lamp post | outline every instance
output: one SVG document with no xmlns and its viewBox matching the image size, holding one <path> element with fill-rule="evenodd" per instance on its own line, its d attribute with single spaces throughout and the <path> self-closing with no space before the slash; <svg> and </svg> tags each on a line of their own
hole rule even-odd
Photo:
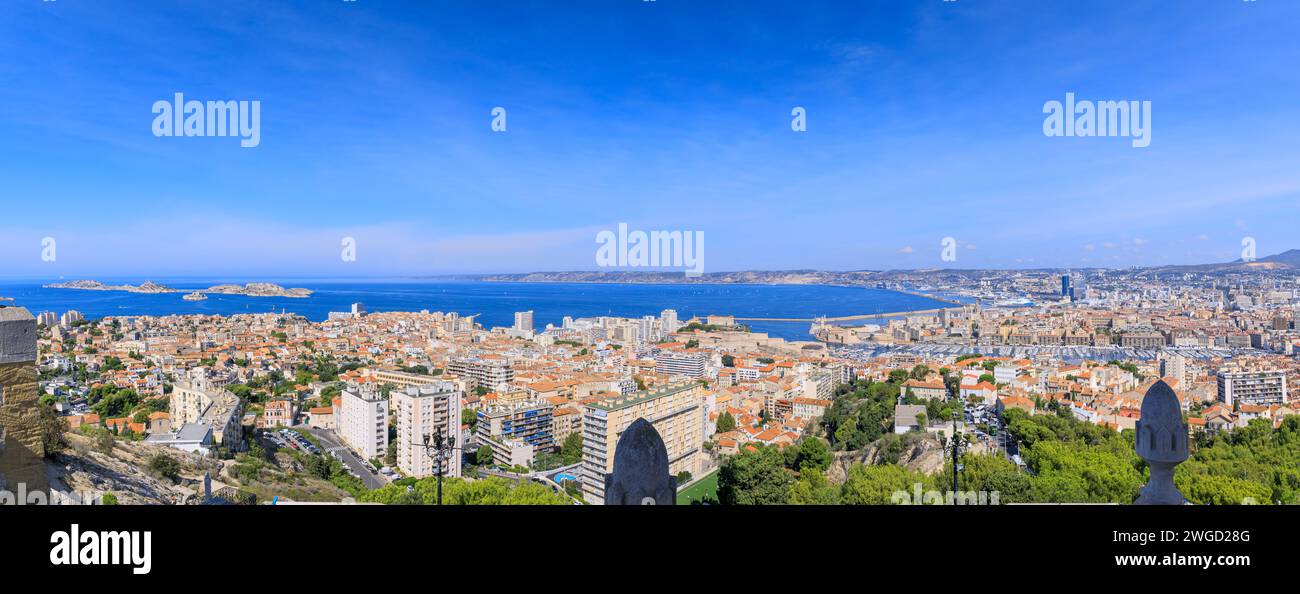
<svg viewBox="0 0 1300 594">
<path fill-rule="evenodd" d="M 442 506 L 442 491 L 443 463 L 451 457 L 458 448 L 455 447 L 456 439 L 454 435 L 443 436 L 442 431 L 431 434 L 424 434 L 423 439 L 423 446 L 427 454 L 435 463 L 437 482 L 437 504 Z"/>
<path fill-rule="evenodd" d="M 953 427 L 952 450 L 953 467 L 952 476 L 952 488 L 953 504 L 957 505 L 959 500 L 958 493 L 959 449 L 959 445 L 960 437 L 957 431 L 958 412 L 952 411 L 952 418 Z"/>
</svg>

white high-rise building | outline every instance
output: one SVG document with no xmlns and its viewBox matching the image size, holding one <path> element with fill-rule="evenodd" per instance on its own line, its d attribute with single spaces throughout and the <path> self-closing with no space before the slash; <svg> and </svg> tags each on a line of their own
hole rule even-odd
<svg viewBox="0 0 1300 594">
<path fill-rule="evenodd" d="M 656 364 L 655 373 L 701 378 L 705 373 L 708 357 L 705 353 L 662 350 L 654 355 Z"/>
<path fill-rule="evenodd" d="M 664 334 L 675 332 L 680 326 L 678 322 L 677 312 L 672 309 L 666 309 L 661 312 L 660 318 L 662 325 L 662 330 Z"/>
<path fill-rule="evenodd" d="M 529 311 L 519 312 L 515 312 L 513 328 L 516 330 L 524 332 L 534 332 L 534 312 L 530 309 Z"/>
<path fill-rule="evenodd" d="M 388 444 L 388 401 L 378 392 L 363 393 L 344 390 L 341 396 L 341 407 L 337 414 L 337 431 L 341 439 L 365 460 L 386 456 Z"/>
<path fill-rule="evenodd" d="M 398 467 L 409 476 L 420 477 L 435 475 L 436 463 L 424 446 L 424 436 L 442 434 L 445 443 L 449 437 L 455 436 L 458 440 L 452 453 L 443 463 L 443 476 L 457 477 L 461 475 L 461 454 L 465 446 L 460 437 L 460 424 L 462 393 L 452 381 L 437 381 L 427 385 L 391 392 L 393 410 L 396 418 L 397 438 L 396 454 Z M 430 444 L 435 443 L 430 436 Z"/>
<path fill-rule="evenodd" d="M 1217 375 L 1218 399 L 1231 407 L 1235 402 L 1263 406 L 1286 403 L 1288 397 L 1288 390 L 1286 374 L 1282 369 L 1272 371 L 1220 371 Z"/>
<path fill-rule="evenodd" d="M 84 316 L 79 312 L 75 310 L 70 310 L 64 313 L 60 318 L 60 324 L 63 326 L 70 326 L 84 319 Z"/>
<path fill-rule="evenodd" d="M 639 336 L 641 342 L 652 342 L 659 338 L 656 332 L 656 320 L 654 316 L 647 315 L 642 317 L 640 321 Z"/>
</svg>

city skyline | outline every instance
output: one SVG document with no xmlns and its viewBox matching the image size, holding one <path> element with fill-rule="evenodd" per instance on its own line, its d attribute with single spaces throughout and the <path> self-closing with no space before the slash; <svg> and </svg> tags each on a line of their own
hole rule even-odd
<svg viewBox="0 0 1300 594">
<path fill-rule="evenodd" d="M 15 277 L 139 276 L 367 277 L 595 270 L 596 234 L 625 223 L 639 229 L 690 229 L 708 235 L 708 272 L 752 270 L 898 270 L 940 268 L 1090 268 L 1231 262 L 1249 237 L 1261 256 L 1291 250 L 1288 221 L 1300 195 L 1295 97 L 1300 79 L 1287 73 L 1300 48 L 1286 27 L 1298 8 L 1280 3 L 1114 3 L 1092 15 L 1065 7 L 949 2 L 843 4 L 791 13 L 783 8 L 731 4 L 597 3 L 560 14 L 541 5 L 410 6 L 362 2 L 167 7 L 129 18 L 109 7 L 76 3 L 23 3 L 0 28 L 0 48 L 20 58 L 0 67 L 10 84 L 0 91 L 0 168 L 9 215 L 0 225 L 0 269 Z M 153 105 L 179 93 L 197 100 L 260 101 L 263 128 L 253 149 L 229 138 L 160 138 L 150 133 Z M 1087 100 L 1151 101 L 1151 144 L 1141 149 L 1120 138 L 1055 138 L 1044 135 L 1044 104 L 1071 94 Z M 496 106 L 509 112 L 506 132 L 491 131 Z M 356 261 L 339 259 L 343 238 L 356 239 Z M 807 132 L 791 130 L 791 112 L 806 109 Z M 41 260 L 46 237 L 57 240 L 57 260 Z M 945 237 L 958 245 L 955 261 L 940 259 Z"/>
</svg>

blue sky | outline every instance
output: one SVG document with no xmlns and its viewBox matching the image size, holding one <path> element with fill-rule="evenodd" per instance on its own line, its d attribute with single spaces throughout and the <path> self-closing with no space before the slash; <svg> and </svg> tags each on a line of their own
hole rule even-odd
<svg viewBox="0 0 1300 594">
<path fill-rule="evenodd" d="M 643 0 L 473 2 L 383 0 L 276 2 L 16 0 L 0 19 L 0 276 L 176 275 L 383 275 L 594 269 L 595 233 L 624 223 L 635 229 L 704 231 L 708 272 L 743 269 L 1112 266 L 1225 261 L 1239 257 L 1242 237 L 1255 237 L 1260 256 L 1300 247 L 1294 231 L 1300 199 L 1300 3 L 1278 0 L 1097 1 L 959 0 L 815 2 Z M 1152 101 L 1152 143 L 1138 150 L 1123 138 L 1049 138 L 1042 133 L 1043 105 L 1070 92 L 1082 99 Z M 242 149 L 234 138 L 155 138 L 151 106 L 179 92 L 198 100 L 260 100 L 261 146 Z M 959 240 L 957 262 L 939 260 L 944 236 Z M 506 107 L 508 131 L 492 133 L 490 110 Z M 808 130 L 790 131 L 790 110 L 806 107 Z M 357 238 L 357 261 L 339 259 L 342 237 Z M 43 237 L 57 239 L 57 261 L 41 261 Z"/>
</svg>

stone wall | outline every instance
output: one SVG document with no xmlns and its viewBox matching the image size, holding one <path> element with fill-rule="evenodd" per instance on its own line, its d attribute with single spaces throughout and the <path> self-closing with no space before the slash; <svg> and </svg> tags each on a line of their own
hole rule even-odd
<svg viewBox="0 0 1300 594">
<path fill-rule="evenodd" d="M 39 418 L 39 395 L 36 362 L 36 320 L 24 308 L 4 307 L 0 309 L 0 437 L 0 488 L 14 490 L 18 483 L 25 483 L 28 492 L 38 490 L 45 491 L 48 487 L 43 459 L 44 455 Z"/>
</svg>

